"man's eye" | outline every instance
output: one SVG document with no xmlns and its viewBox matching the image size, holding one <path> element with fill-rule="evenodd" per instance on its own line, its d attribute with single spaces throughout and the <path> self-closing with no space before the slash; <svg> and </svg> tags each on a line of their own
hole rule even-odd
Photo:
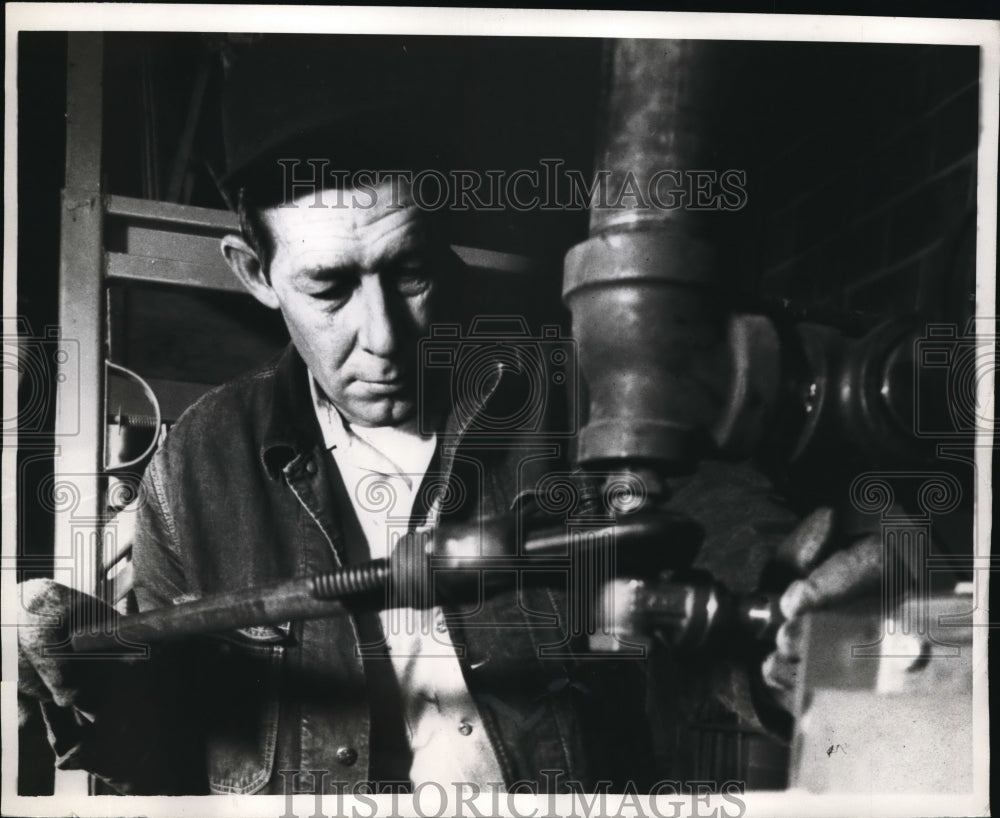
<svg viewBox="0 0 1000 818">
<path fill-rule="evenodd" d="M 398 267 L 393 275 L 397 291 L 404 296 L 415 296 L 421 294 L 427 290 L 431 283 L 431 278 L 423 264 L 413 264 Z"/>
<path fill-rule="evenodd" d="M 351 295 L 357 283 L 350 280 L 339 280 L 331 283 L 323 289 L 315 293 L 313 297 L 319 300 L 327 302 L 339 302 L 347 299 Z"/>
</svg>

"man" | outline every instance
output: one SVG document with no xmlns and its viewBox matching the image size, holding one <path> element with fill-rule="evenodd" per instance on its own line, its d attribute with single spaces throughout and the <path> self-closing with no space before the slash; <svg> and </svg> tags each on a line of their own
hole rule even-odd
<svg viewBox="0 0 1000 818">
<path fill-rule="evenodd" d="M 319 64 L 265 50 L 229 80 L 226 185 L 240 213 L 241 233 L 223 238 L 222 251 L 229 267 L 258 302 L 282 312 L 292 343 L 277 362 L 208 394 L 179 420 L 147 470 L 133 556 L 138 606 L 144 610 L 386 556 L 394 534 L 418 526 L 477 521 L 497 514 L 545 515 L 532 498 L 541 478 L 566 466 L 557 456 L 540 457 L 521 433 L 469 436 L 479 417 L 502 417 L 518 374 L 496 365 L 483 372 L 461 413 L 453 403 L 455 384 L 442 389 L 422 367 L 420 344 L 436 322 L 459 319 L 467 275 L 449 248 L 437 215 L 421 207 L 404 177 L 317 179 L 302 192 L 301 164 L 280 159 L 321 157 L 343 168 L 421 166 L 436 146 L 426 128 L 403 147 L 379 139 L 402 109 L 400 100 L 387 100 L 352 141 L 306 98 L 291 106 L 279 90 L 309 87 Z M 247 628 L 215 639 L 155 650 L 154 661 L 104 670 L 108 684 L 99 696 L 87 692 L 80 662 L 54 660 L 39 649 L 41 614 L 70 605 L 69 595 L 48 585 L 27 603 L 23 676 L 31 693 L 42 700 L 62 764 L 89 768 L 123 792 L 248 794 L 318 789 L 411 787 L 430 780 L 510 787 L 528 781 L 540 791 L 611 781 L 614 788 L 647 786 L 656 777 L 671 777 L 678 748 L 647 732 L 646 698 L 668 695 L 644 683 L 645 665 L 634 659 L 590 661 L 566 615 L 577 589 L 557 586 L 512 588 L 465 603 L 404 613 L 358 607 L 348 616 Z M 746 470 L 710 466 L 677 490 L 674 503 L 707 523 L 706 564 L 725 576 L 756 577 L 793 519 L 769 503 L 767 484 Z M 764 669 L 777 697 L 788 693 L 794 674 L 797 613 L 862 588 L 877 575 L 870 541 L 828 560 L 783 597 L 789 621 Z M 821 561 L 830 528 L 818 517 L 785 540 L 784 553 L 803 574 Z M 752 717 L 748 685 L 719 661 L 700 674 L 726 700 Z"/>
</svg>

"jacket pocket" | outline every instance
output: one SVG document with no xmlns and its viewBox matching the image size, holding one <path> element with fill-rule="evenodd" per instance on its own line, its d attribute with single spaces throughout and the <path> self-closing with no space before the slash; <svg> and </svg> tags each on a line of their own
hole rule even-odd
<svg viewBox="0 0 1000 818">
<path fill-rule="evenodd" d="M 271 632 L 256 633 L 257 629 L 247 629 L 219 642 L 217 652 L 219 667 L 215 677 L 219 686 L 212 700 L 212 706 L 206 713 L 206 756 L 210 791 L 214 794 L 252 794 L 260 791 L 272 777 L 277 742 L 281 672 L 284 648 Z"/>
</svg>

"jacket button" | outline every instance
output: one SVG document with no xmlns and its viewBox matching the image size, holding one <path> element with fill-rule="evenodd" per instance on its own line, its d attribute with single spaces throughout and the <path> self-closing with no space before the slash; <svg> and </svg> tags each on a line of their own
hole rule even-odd
<svg viewBox="0 0 1000 818">
<path fill-rule="evenodd" d="M 345 766 L 352 766 L 357 760 L 358 755 L 356 750 L 352 747 L 346 746 L 340 746 L 336 752 L 336 757 L 339 763 Z"/>
<path fill-rule="evenodd" d="M 458 730 L 461 735 L 466 736 L 470 735 L 473 731 L 473 727 L 471 723 L 465 720 L 462 720 L 459 725 Z"/>
<path fill-rule="evenodd" d="M 305 470 L 307 474 L 311 475 L 315 475 L 317 471 L 317 467 L 314 460 L 309 460 L 305 465 Z"/>
</svg>

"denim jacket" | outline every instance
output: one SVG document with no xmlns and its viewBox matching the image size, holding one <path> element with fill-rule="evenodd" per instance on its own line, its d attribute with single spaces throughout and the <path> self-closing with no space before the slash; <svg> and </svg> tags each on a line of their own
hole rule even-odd
<svg viewBox="0 0 1000 818">
<path fill-rule="evenodd" d="M 140 610 L 162 607 L 190 597 L 272 583 L 282 579 L 330 570 L 346 562 L 345 521 L 332 497 L 339 474 L 324 447 L 309 395 L 307 369 L 291 346 L 275 364 L 210 392 L 180 418 L 146 472 L 133 552 L 136 595 Z M 239 794 L 283 791 L 290 770 L 329 770 L 324 787 L 368 781 L 371 717 L 383 703 L 369 699 L 354 618 L 345 616 L 250 628 L 205 642 L 184 659 L 184 679 L 170 729 L 185 729 L 186 753 L 204 761 L 190 764 L 196 776 L 179 787 L 182 791 Z M 470 692 L 480 711 L 507 785 L 520 781 L 538 782 L 539 790 L 565 788 L 565 782 L 644 780 L 651 757 L 643 709 L 639 661 L 582 662 L 574 647 L 580 638 L 567 625 L 565 589 L 530 587 L 447 609 L 447 622 Z M 440 438 L 439 453 L 424 483 L 450 487 L 436 506 L 442 519 L 467 519 L 510 511 L 541 473 L 556 470 L 560 449 L 529 434 L 515 442 L 466 434 L 473 417 L 451 417 Z M 502 368 L 498 368 L 483 393 L 477 412 L 502 398 Z"/>
</svg>

